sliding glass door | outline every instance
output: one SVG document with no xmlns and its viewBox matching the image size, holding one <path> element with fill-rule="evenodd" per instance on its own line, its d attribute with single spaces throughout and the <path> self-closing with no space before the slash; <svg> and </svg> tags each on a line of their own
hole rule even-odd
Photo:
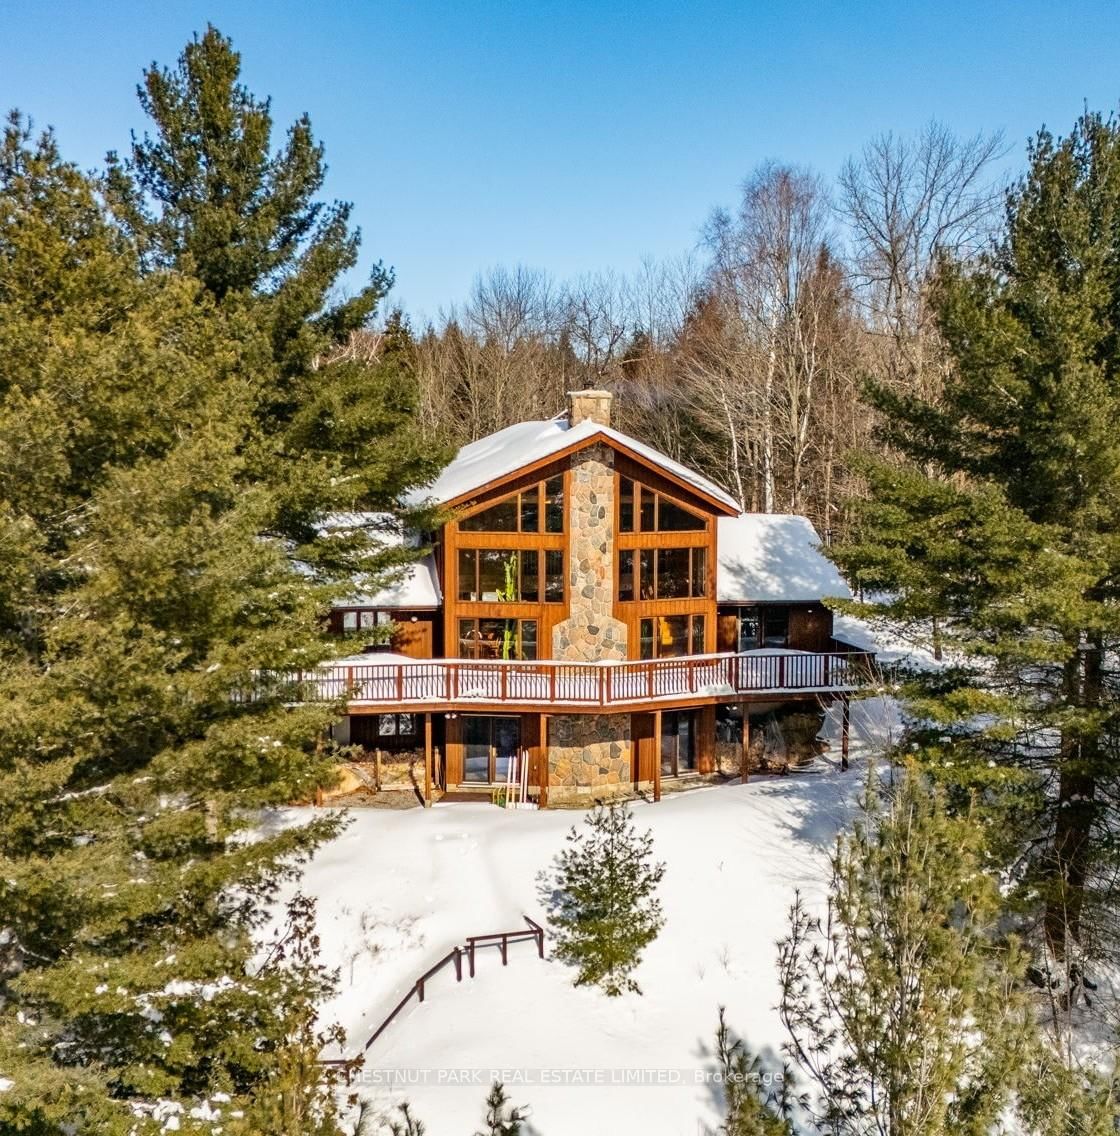
<svg viewBox="0 0 1120 1136">
<path fill-rule="evenodd" d="M 510 764 L 521 748 L 520 718 L 514 717 L 505 717 L 470 715 L 463 718 L 464 743 L 463 778 L 464 782 L 483 783 L 504 783 L 509 775 Z"/>
</svg>

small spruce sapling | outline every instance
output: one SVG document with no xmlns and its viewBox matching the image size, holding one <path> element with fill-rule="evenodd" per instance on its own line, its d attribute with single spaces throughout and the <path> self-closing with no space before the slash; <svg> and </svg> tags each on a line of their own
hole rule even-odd
<svg viewBox="0 0 1120 1136">
<path fill-rule="evenodd" d="M 598 804 L 586 820 L 584 833 L 573 827 L 567 837 L 567 846 L 557 855 L 552 871 L 542 878 L 542 891 L 555 937 L 555 957 L 578 969 L 574 985 L 597 985 L 612 998 L 625 992 L 642 993 L 631 974 L 641 961 L 641 951 L 655 939 L 664 923 L 661 905 L 655 893 L 665 873 L 665 863 L 654 862 L 652 833 L 637 833 L 627 804 Z"/>
</svg>

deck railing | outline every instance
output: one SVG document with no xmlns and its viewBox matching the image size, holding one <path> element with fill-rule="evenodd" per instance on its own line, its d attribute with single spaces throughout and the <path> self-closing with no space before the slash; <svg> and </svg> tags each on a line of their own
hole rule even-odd
<svg viewBox="0 0 1120 1136">
<path fill-rule="evenodd" d="M 427 661 L 329 665 L 291 677 L 293 701 L 335 701 L 383 705 L 500 703 L 542 705 L 617 706 L 693 696 L 733 696 L 739 694 L 847 691 L 862 685 L 871 674 L 874 656 L 865 652 L 763 652 L 731 653 L 642 661 L 583 663 L 552 660 L 535 662 L 447 659 Z"/>
</svg>

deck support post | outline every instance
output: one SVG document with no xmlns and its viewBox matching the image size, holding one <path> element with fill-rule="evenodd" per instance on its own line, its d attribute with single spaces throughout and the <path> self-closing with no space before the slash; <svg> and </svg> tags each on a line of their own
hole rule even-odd
<svg viewBox="0 0 1120 1136">
<path fill-rule="evenodd" d="M 662 710 L 654 710 L 654 742 L 653 765 L 653 800 L 658 803 L 661 799 L 661 762 L 662 740 Z"/>
<path fill-rule="evenodd" d="M 539 786 L 538 809 L 548 808 L 549 777 L 548 715 L 540 713 L 539 718 L 538 748 L 539 752 Z"/>
<path fill-rule="evenodd" d="M 747 703 L 742 701 L 741 706 L 742 721 L 741 738 L 741 783 L 745 784 L 749 781 L 750 746 L 751 742 L 750 733 L 750 726 Z"/>
<path fill-rule="evenodd" d="M 841 750 L 841 771 L 846 771 L 849 767 L 850 718 L 850 699 L 846 694 L 842 700 L 842 727 Z"/>
<path fill-rule="evenodd" d="M 424 756 L 425 760 L 424 775 L 424 808 L 430 808 L 432 804 L 433 770 L 432 723 L 432 714 L 428 711 L 424 716 Z"/>
</svg>

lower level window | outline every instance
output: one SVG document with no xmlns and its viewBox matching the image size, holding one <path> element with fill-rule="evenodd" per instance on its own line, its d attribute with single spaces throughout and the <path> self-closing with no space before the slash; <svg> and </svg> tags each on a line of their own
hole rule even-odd
<svg viewBox="0 0 1120 1136">
<path fill-rule="evenodd" d="M 383 714 L 378 716 L 378 737 L 399 737 L 414 736 L 416 732 L 416 719 L 414 714 Z"/>
<path fill-rule="evenodd" d="M 696 771 L 696 714 L 692 711 L 662 713 L 661 752 L 661 761 L 662 777 L 675 777 L 683 773 Z"/>
<path fill-rule="evenodd" d="M 459 656 L 463 658 L 484 659 L 533 660 L 538 658 L 537 629 L 537 620 L 499 619 L 460 619 L 459 624 Z"/>
<path fill-rule="evenodd" d="M 704 653 L 705 633 L 704 615 L 668 615 L 641 619 L 639 624 L 640 658 L 644 659 L 677 657 Z"/>
<path fill-rule="evenodd" d="M 463 780 L 467 782 L 484 783 L 502 783 L 509 777 L 511 763 L 519 752 L 521 743 L 520 719 L 515 717 L 502 717 L 469 715 L 462 719 L 464 736 Z"/>
</svg>

